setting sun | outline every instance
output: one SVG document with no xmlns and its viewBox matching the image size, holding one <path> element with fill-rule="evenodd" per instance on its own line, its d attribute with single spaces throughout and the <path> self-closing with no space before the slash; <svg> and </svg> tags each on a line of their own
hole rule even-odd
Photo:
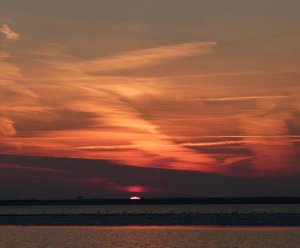
<svg viewBox="0 0 300 248">
<path fill-rule="evenodd" d="M 141 200 L 141 198 L 137 196 L 134 196 L 129 199 L 131 200 Z"/>
</svg>

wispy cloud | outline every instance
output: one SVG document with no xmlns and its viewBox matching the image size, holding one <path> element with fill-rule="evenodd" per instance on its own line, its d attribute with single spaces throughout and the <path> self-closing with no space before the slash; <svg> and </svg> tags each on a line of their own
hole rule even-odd
<svg viewBox="0 0 300 248">
<path fill-rule="evenodd" d="M 171 147 L 174 145 L 170 144 L 146 144 L 142 145 L 138 145 L 140 146 L 134 145 L 125 145 L 105 146 L 92 146 L 78 147 L 79 149 L 86 150 L 124 150 L 133 149 L 144 148 L 149 147 L 147 148 L 154 147 L 161 147 L 159 148 L 166 147 Z M 182 143 L 178 144 L 187 147 L 200 147 L 215 146 L 234 145 L 239 144 L 243 144 L 246 142 L 239 140 L 230 140 L 226 141 L 222 141 L 202 142 L 198 142 Z"/>
<path fill-rule="evenodd" d="M 240 101 L 257 100 L 266 100 L 287 99 L 291 97 L 287 96 L 238 96 L 236 97 L 230 97 L 212 98 L 194 99 L 189 99 L 189 101 L 200 101 L 217 102 L 236 101 Z"/>
<path fill-rule="evenodd" d="M 282 141 L 280 149 L 285 150 L 285 155 L 279 152 L 271 154 L 290 165 L 295 152 L 291 135 L 287 127 L 288 117 L 280 114 L 286 113 L 291 116 L 298 101 L 295 88 L 283 86 L 271 90 L 267 87 L 259 86 L 259 91 L 248 85 L 225 81 L 221 83 L 216 79 L 205 81 L 200 79 L 127 76 L 118 76 L 113 74 L 123 70 L 141 68 L 156 65 L 183 58 L 210 53 L 216 44 L 212 42 L 196 42 L 131 51 L 91 60 L 75 58 L 60 46 L 49 49 L 37 49 L 31 53 L 30 73 L 23 75 L 18 67 L 8 60 L 10 54 L 3 54 L 0 58 L 2 65 L 6 67 L 5 73 L 0 76 L 0 82 L 2 101 L 0 112 L 6 118 L 5 132 L 7 136 L 1 138 L 7 150 L 11 149 L 11 153 L 19 152 L 10 144 L 22 144 L 22 154 L 99 159 L 103 159 L 137 167 L 160 168 L 175 170 L 185 170 L 223 174 L 243 175 L 250 172 L 239 168 L 245 168 L 245 164 L 253 171 L 273 171 L 263 164 L 272 162 L 270 152 L 274 147 L 279 147 L 278 139 Z M 269 120 L 269 128 L 259 123 L 261 119 Z M 7 123 L 8 119 L 11 124 L 10 135 Z M 100 72 L 111 72 L 113 75 L 105 75 Z M 277 170 L 289 169 L 287 165 Z M 223 104 L 208 104 L 210 102 L 218 102 Z M 276 121 L 275 115 L 279 117 L 280 121 Z M 232 101 L 232 104 L 222 103 Z M 266 145 L 268 139 L 271 144 Z M 234 173 L 230 170 L 235 167 Z"/>
<path fill-rule="evenodd" d="M 82 70 L 90 72 L 104 72 L 140 68 L 150 66 L 158 65 L 174 59 L 182 58 L 186 57 L 206 54 L 212 52 L 213 48 L 216 46 L 216 42 L 194 42 L 192 43 L 188 43 L 172 45 L 162 46 L 154 48 L 150 48 L 146 49 L 129 51 L 106 57 L 82 63 L 77 64 Z"/>
<path fill-rule="evenodd" d="M 254 155 L 252 162 L 253 169 L 265 173 L 267 172 L 276 174 L 280 173 L 287 174 L 295 172 L 299 173 L 299 168 L 297 168 L 297 152 L 293 139 L 298 137 L 296 135 L 289 135 L 289 128 L 288 123 L 293 117 L 291 113 L 286 110 L 281 108 L 280 102 L 259 102 L 259 108 L 244 116 L 242 120 L 244 132 L 247 136 L 242 140 L 245 142 L 245 146 L 250 148 Z"/>
<path fill-rule="evenodd" d="M 227 72 L 223 72 L 207 73 L 192 74 L 182 75 L 178 75 L 174 76 L 172 75 L 159 77 L 162 79 L 178 80 L 189 79 L 199 79 L 220 78 L 232 78 L 236 77 L 255 76 L 276 76 L 294 74 L 299 74 L 300 72 L 299 68 L 298 67 L 292 68 L 294 67 L 290 68 L 278 70 L 268 70 L 248 71 Z"/>
<path fill-rule="evenodd" d="M 3 134 L 3 136 L 12 136 L 16 135 L 17 132 L 16 131 L 14 127 L 14 125 L 13 121 L 7 118 L 1 117 L 0 118 L 0 138 Z"/>
<path fill-rule="evenodd" d="M 158 92 L 152 85 L 144 86 L 139 85 L 140 79 L 117 77 L 106 77 L 86 74 L 90 71 L 95 71 L 102 68 L 106 70 L 121 70 L 127 68 L 137 68 L 156 64 L 160 64 L 172 59 L 208 53 L 216 43 L 199 42 L 178 45 L 166 46 L 150 49 L 131 51 L 92 61 L 88 60 L 79 62 L 70 56 L 57 56 L 49 58 L 52 54 L 60 55 L 62 51 L 43 53 L 39 58 L 39 62 L 44 71 L 43 78 L 37 80 L 37 77 L 23 79 L 25 84 L 30 84 L 31 88 L 39 94 L 38 101 L 34 101 L 36 105 L 23 106 L 15 104 L 9 108 L 14 114 L 19 116 L 20 110 L 24 112 L 31 109 L 43 110 L 43 102 L 48 103 L 44 110 L 49 111 L 57 109 L 62 109 L 76 113 L 82 112 L 89 113 L 93 118 L 91 122 L 94 126 L 87 128 L 78 126 L 76 130 L 67 129 L 62 131 L 54 130 L 43 132 L 29 130 L 26 134 L 31 136 L 26 139 L 17 136 L 17 141 L 22 143 L 25 150 L 29 147 L 30 154 L 49 155 L 53 154 L 65 156 L 70 156 L 108 159 L 131 165 L 146 167 L 155 167 L 182 170 L 190 170 L 211 172 L 216 170 L 210 165 L 214 163 L 215 159 L 207 155 L 202 154 L 175 142 L 171 138 L 160 131 L 158 126 L 145 119 L 141 113 L 125 99 L 142 95 L 146 92 Z M 107 152 L 102 153 L 87 147 L 94 145 L 99 146 L 99 136 L 103 140 L 113 144 L 120 143 L 127 144 L 134 147 L 134 151 L 127 152 L 127 155 Z M 45 79 L 58 83 L 50 86 L 42 81 Z M 41 113 L 37 121 L 41 121 L 45 114 Z M 29 122 L 23 114 L 21 121 Z M 51 115 L 47 114 L 48 121 L 52 120 Z M 64 122 L 64 116 L 57 116 Z M 79 149 L 77 145 L 88 149 Z M 153 83 L 150 78 L 145 81 Z M 27 125 L 19 124 L 19 128 Z M 71 97 L 65 97 L 66 92 Z M 111 146 L 117 148 L 120 144 Z M 57 94 L 62 91 L 65 94 Z M 45 62 L 42 57 L 46 57 Z M 123 84 L 126 79 L 126 85 Z"/>
<path fill-rule="evenodd" d="M 11 40 L 19 40 L 20 38 L 20 34 L 19 34 L 13 30 L 12 29 L 9 25 L 5 24 L 3 24 L 0 28 L 0 33 L 2 33 L 5 37 L 6 39 Z"/>
<path fill-rule="evenodd" d="M 45 173 L 59 173 L 62 171 L 56 170 L 58 169 L 46 168 L 41 167 L 25 166 L 15 164 L 1 163 L 0 164 L 0 169 L 18 170 L 22 170 L 27 171 L 25 170 L 32 171 L 33 171 Z"/>
</svg>

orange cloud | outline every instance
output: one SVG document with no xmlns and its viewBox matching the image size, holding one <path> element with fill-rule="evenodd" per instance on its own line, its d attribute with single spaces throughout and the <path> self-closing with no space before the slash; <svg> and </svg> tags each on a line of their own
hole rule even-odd
<svg viewBox="0 0 300 248">
<path fill-rule="evenodd" d="M 268 172 L 289 170 L 295 156 L 295 150 L 287 124 L 296 108 L 297 97 L 293 96 L 294 88 L 280 87 L 274 90 L 260 85 L 255 87 L 237 82 L 226 81 L 222 74 L 206 81 L 197 79 L 179 78 L 120 76 L 107 76 L 97 72 L 116 72 L 162 64 L 172 60 L 209 53 L 216 46 L 214 42 L 197 42 L 124 52 L 92 60 L 75 58 L 59 47 L 53 51 L 40 49 L 31 53 L 31 62 L 27 66 L 27 71 L 8 61 L 8 54 L 2 54 L 1 63 L 6 69 L 0 77 L 1 100 L 0 113 L 2 117 L 1 131 L 7 135 L 0 138 L 6 153 L 67 157 L 105 159 L 123 164 L 134 166 L 226 174 L 241 175 L 258 171 Z M 277 149 L 279 139 L 284 145 Z M 263 126 L 261 119 L 268 123 Z M 240 150 L 248 151 L 240 155 Z M 265 164 L 275 163 L 274 167 Z M 249 170 L 238 170 L 245 167 Z M 233 173 L 232 168 L 238 168 Z M 11 146 L 14 141 L 16 146 Z"/>
<path fill-rule="evenodd" d="M 11 119 L 0 117 L 0 137 L 1 135 L 6 136 L 13 136 L 17 134 L 16 130 L 15 130 L 13 121 L 9 120 Z"/>
<path fill-rule="evenodd" d="M 279 173 L 286 174 L 299 172 L 300 170 L 297 166 L 296 150 L 292 138 L 298 136 L 289 136 L 288 122 L 292 117 L 292 115 L 284 110 L 277 112 L 277 108 L 280 108 L 280 102 L 271 102 L 267 103 L 262 101 L 260 103 L 260 109 L 253 111 L 252 115 L 245 116 L 243 120 L 244 130 L 247 136 L 243 139 L 254 154 L 254 159 L 252 163 L 254 169 L 263 174 L 268 172 L 275 175 Z"/>
<path fill-rule="evenodd" d="M 240 101 L 257 100 L 271 100 L 282 99 L 286 99 L 290 97 L 288 96 L 240 96 L 236 97 L 231 97 L 217 98 L 199 99 L 190 99 L 190 101 L 202 101 L 217 102 L 234 101 Z"/>
<path fill-rule="evenodd" d="M 3 24 L 1 28 L 0 29 L 0 33 L 4 34 L 5 38 L 9 40 L 18 40 L 20 39 L 20 35 L 11 29 L 7 24 Z"/>
<path fill-rule="evenodd" d="M 206 54 L 211 52 L 216 45 L 216 42 L 195 42 L 193 43 L 188 43 L 172 45 L 158 47 L 140 50 L 129 51 L 114 55 L 82 63 L 81 62 L 74 64 L 84 71 L 91 72 L 98 72 L 117 71 L 150 66 L 158 65 L 174 59 L 177 59 L 186 57 Z"/>
</svg>

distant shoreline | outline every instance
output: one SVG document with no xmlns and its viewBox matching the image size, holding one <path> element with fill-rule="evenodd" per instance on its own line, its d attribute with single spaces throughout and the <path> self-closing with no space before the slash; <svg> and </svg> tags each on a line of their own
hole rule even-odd
<svg viewBox="0 0 300 248">
<path fill-rule="evenodd" d="M 300 197 L 254 197 L 236 198 L 233 197 L 229 198 L 156 198 L 142 199 L 137 201 L 133 201 L 129 199 L 68 199 L 46 200 L 29 199 L 19 200 L 0 200 L 0 206 L 38 206 L 77 205 L 174 205 L 187 204 L 185 205 L 194 204 L 201 204 L 205 205 L 210 204 L 214 205 L 231 204 L 300 204 Z"/>
<path fill-rule="evenodd" d="M 0 215 L 0 225 L 38 226 L 185 226 L 264 226 L 287 226 L 300 227 L 300 214 L 288 213 L 280 214 L 264 213 L 238 214 L 234 213 L 235 214 L 103 214 L 69 214 L 37 215 Z"/>
</svg>

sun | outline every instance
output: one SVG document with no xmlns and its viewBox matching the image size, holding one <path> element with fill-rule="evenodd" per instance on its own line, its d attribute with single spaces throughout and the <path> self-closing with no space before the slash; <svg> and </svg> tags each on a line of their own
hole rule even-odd
<svg viewBox="0 0 300 248">
<path fill-rule="evenodd" d="M 131 198 L 130 196 L 130 200 L 136 201 L 141 200 L 141 198 L 137 196 L 132 196 Z"/>
</svg>

